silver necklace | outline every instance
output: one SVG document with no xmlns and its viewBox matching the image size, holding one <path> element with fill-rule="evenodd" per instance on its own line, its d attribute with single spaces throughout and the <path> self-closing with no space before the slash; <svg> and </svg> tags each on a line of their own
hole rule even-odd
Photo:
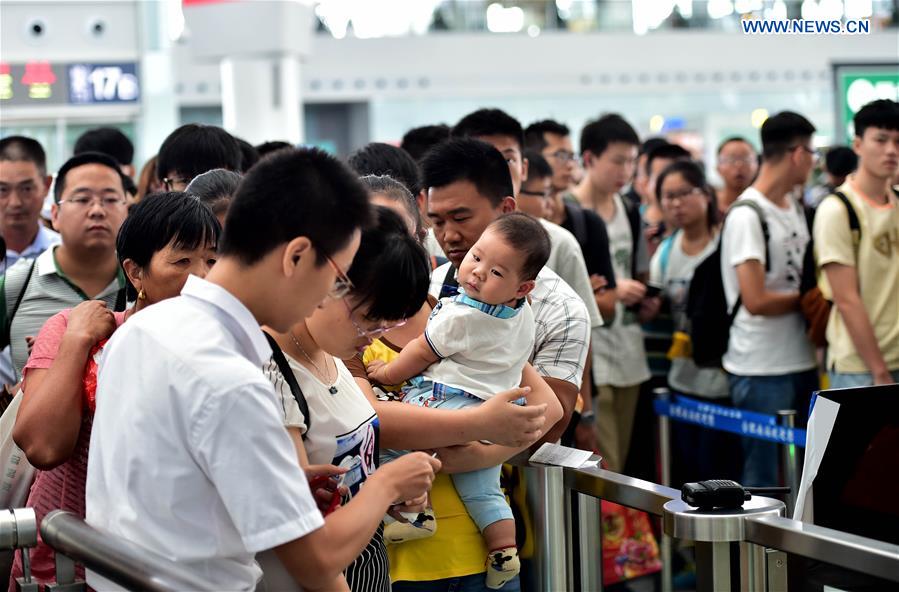
<svg viewBox="0 0 899 592">
<path fill-rule="evenodd" d="M 292 340 L 298 349 L 319 375 L 324 378 L 326 384 L 330 384 L 328 390 L 331 395 L 337 394 L 338 390 L 336 384 L 331 384 L 331 380 L 328 378 L 328 374 L 320 369 L 301 345 L 291 329 L 289 333 Z M 337 376 L 335 376 L 335 381 L 336 383 Z"/>
</svg>

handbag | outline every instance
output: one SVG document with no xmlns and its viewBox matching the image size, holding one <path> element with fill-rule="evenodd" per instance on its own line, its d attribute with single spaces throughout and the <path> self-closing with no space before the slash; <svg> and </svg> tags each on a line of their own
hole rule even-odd
<svg viewBox="0 0 899 592">
<path fill-rule="evenodd" d="M 2 463 L 2 474 L 0 474 L 0 508 L 7 508 L 24 507 L 27 499 L 35 476 L 36 470 L 27 459 L 25 454 L 14 441 L 12 436 L 18 410 L 23 397 L 23 392 L 20 388 L 0 417 L 0 463 Z"/>
</svg>

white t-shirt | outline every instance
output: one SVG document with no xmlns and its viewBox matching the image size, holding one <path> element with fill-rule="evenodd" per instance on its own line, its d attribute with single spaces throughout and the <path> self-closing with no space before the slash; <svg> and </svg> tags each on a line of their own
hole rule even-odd
<svg viewBox="0 0 899 592">
<path fill-rule="evenodd" d="M 697 255 L 688 255 L 684 252 L 682 244 L 683 234 L 678 232 L 668 239 L 672 241 L 669 247 L 665 241 L 656 251 L 650 263 L 650 283 L 662 287 L 664 297 L 669 301 L 675 330 L 689 334 L 689 320 L 686 313 L 689 288 L 696 267 L 716 249 L 718 244 L 717 236 Z M 685 394 L 696 395 L 709 398 L 720 398 L 729 396 L 729 388 L 726 374 L 718 368 L 698 368 L 691 357 L 678 357 L 671 360 L 671 367 L 668 374 L 668 383 L 674 389 Z M 663 257 L 667 251 L 667 265 L 663 265 Z"/>
<path fill-rule="evenodd" d="M 593 376 L 597 385 L 627 386 L 640 384 L 650 378 L 641 326 L 638 321 L 636 313 L 627 310 L 619 300 L 616 304 L 616 314 L 613 323 L 605 325 L 598 333 L 594 354 Z M 641 251 L 645 242 L 640 237 L 641 252 L 633 254 L 633 237 L 624 204 L 620 196 L 616 194 L 613 198 L 615 205 L 615 212 L 612 220 L 606 222 L 611 257 L 616 279 L 632 279 L 631 257 L 638 257 L 638 272 L 646 270 L 646 253 Z"/>
<path fill-rule="evenodd" d="M 521 383 L 522 370 L 533 349 L 536 326 L 531 306 L 525 301 L 517 310 L 501 305 L 490 307 L 512 314 L 506 319 L 464 302 L 464 296 L 441 299 L 431 313 L 424 334 L 431 348 L 440 360 L 429 367 L 423 374 L 429 380 L 459 389 L 487 401 L 497 393 L 516 387 Z"/>
<path fill-rule="evenodd" d="M 252 313 L 230 293 L 214 284 L 190 275 L 180 297 L 161 302 L 137 314 L 117 330 L 105 348 L 100 367 L 86 487 L 86 522 L 98 530 L 119 536 L 177 562 L 217 590 L 253 590 L 262 573 L 253 555 L 299 538 L 325 524 L 297 460 L 295 448 L 283 426 L 280 401 L 260 368 L 272 353 Z M 88 583 L 96 589 L 116 589 L 112 583 L 89 572 Z"/>
<path fill-rule="evenodd" d="M 536 327 L 533 350 L 529 361 L 541 376 L 559 379 L 570 383 L 580 389 L 587 355 L 590 334 L 588 313 L 581 299 L 560 277 L 547 267 L 543 267 L 537 277 L 536 285 L 530 296 Z M 452 267 L 452 263 L 447 263 L 432 272 L 429 293 L 435 297 L 439 297 L 448 273 Z"/>
<path fill-rule="evenodd" d="M 272 383 L 279 397 L 284 426 L 298 428 L 305 437 L 303 444 L 310 464 L 331 464 L 349 469 L 338 480 L 350 490 L 341 503 L 348 503 L 378 467 L 378 449 L 379 421 L 375 411 L 342 361 L 334 358 L 337 370 L 336 393 L 331 394 L 328 387 L 285 351 L 285 356 L 302 391 L 312 417 L 310 429 L 290 388 L 273 359 L 264 364 L 263 371 Z M 345 570 L 347 581 L 353 589 L 376 590 L 389 590 L 390 585 L 387 553 L 380 528 L 363 551 Z M 290 576 L 272 553 L 266 552 L 258 556 L 265 567 L 265 579 L 268 589 L 299 589 L 290 582 Z"/>
<path fill-rule="evenodd" d="M 771 316 L 752 315 L 742 305 L 737 313 L 730 331 L 728 350 L 722 360 L 725 370 L 733 374 L 747 376 L 778 375 L 809 370 L 815 367 L 814 349 L 806 336 L 805 320 L 798 309 L 785 315 Z M 809 233 L 803 213 L 796 204 L 791 203 L 783 210 L 751 186 L 739 197 L 757 202 L 765 214 L 770 236 L 768 247 L 771 261 L 765 280 L 765 289 L 774 292 L 799 292 L 804 253 L 809 240 Z M 729 308 L 735 305 L 739 292 L 735 267 L 749 260 L 757 260 L 764 266 L 766 261 L 766 248 L 761 224 L 758 215 L 749 207 L 737 207 L 730 210 L 724 225 L 722 244 L 722 280 Z"/>
</svg>

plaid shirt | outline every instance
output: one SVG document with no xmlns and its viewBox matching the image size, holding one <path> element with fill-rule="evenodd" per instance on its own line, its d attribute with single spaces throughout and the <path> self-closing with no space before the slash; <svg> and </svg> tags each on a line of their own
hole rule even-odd
<svg viewBox="0 0 899 592">
<path fill-rule="evenodd" d="M 564 380 L 580 388 L 590 339 L 590 323 L 586 307 L 578 295 L 555 273 L 545 266 L 537 277 L 536 285 L 530 296 L 536 324 L 535 346 L 529 361 L 541 376 Z M 448 295 L 443 285 L 451 262 L 432 271 L 430 293 L 435 296 Z"/>
</svg>

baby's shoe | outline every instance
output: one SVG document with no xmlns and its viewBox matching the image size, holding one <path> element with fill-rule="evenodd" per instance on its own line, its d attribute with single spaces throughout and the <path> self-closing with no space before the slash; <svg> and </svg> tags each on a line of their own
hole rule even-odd
<svg viewBox="0 0 899 592">
<path fill-rule="evenodd" d="M 502 588 L 504 584 L 520 573 L 520 563 L 516 546 L 512 546 L 490 551 L 487 558 L 486 587 L 492 589 L 498 589 Z"/>
<path fill-rule="evenodd" d="M 412 540 L 423 539 L 434 535 L 437 527 L 436 519 L 432 508 L 427 508 L 421 512 L 415 513 L 390 511 L 385 518 L 384 539 L 387 543 L 396 544 Z"/>
</svg>

